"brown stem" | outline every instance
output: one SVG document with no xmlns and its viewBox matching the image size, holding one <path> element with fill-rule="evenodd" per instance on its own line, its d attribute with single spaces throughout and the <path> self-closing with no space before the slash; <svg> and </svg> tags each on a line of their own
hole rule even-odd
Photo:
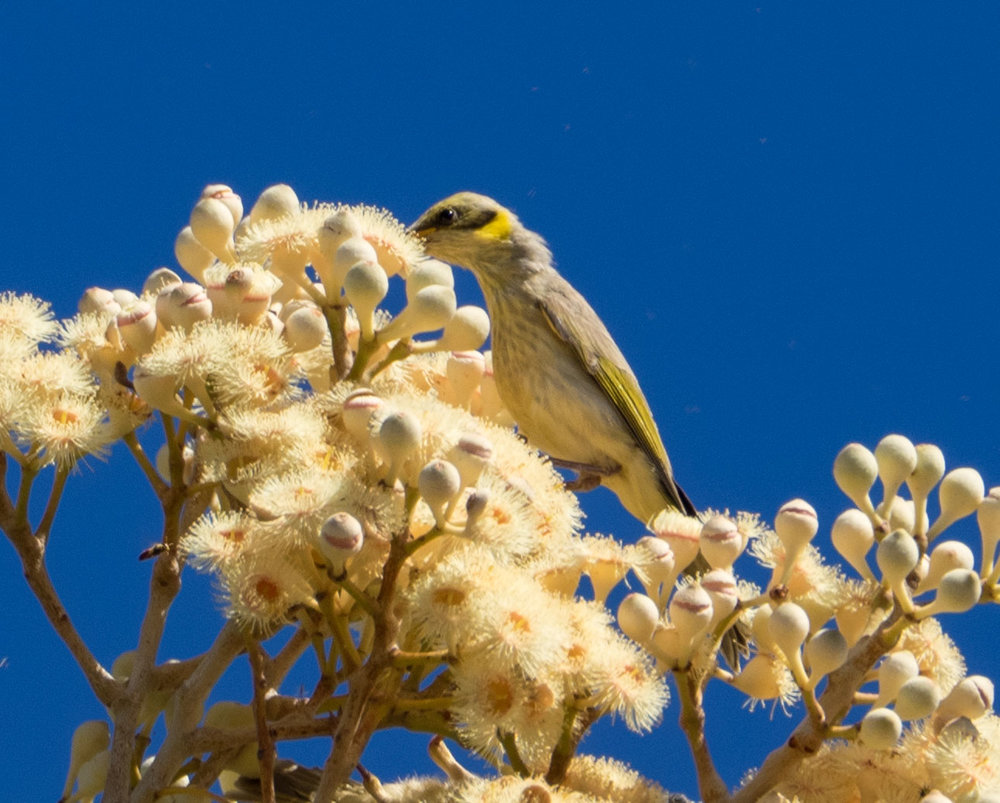
<svg viewBox="0 0 1000 803">
<path fill-rule="evenodd" d="M 705 714 L 702 705 L 702 689 L 698 678 L 688 669 L 673 672 L 680 699 L 681 709 L 679 724 L 688 741 L 694 761 L 701 797 L 708 803 L 730 800 L 727 787 L 716 769 L 709 750 L 704 730 Z"/>
<path fill-rule="evenodd" d="M 572 705 L 568 705 L 565 712 L 562 732 L 551 757 L 549 766 L 545 776 L 545 781 L 551 785 L 559 785 L 564 781 L 570 765 L 580 742 L 588 729 L 601 716 L 596 708 L 589 708 L 581 712 Z"/>
<path fill-rule="evenodd" d="M 275 763 L 275 745 L 268 726 L 265 703 L 268 689 L 265 675 L 263 649 L 255 639 L 247 637 L 247 650 L 252 673 L 253 689 L 253 709 L 255 720 L 258 749 L 258 758 L 260 769 L 260 790 L 262 803 L 275 803 L 274 773 Z"/>
</svg>

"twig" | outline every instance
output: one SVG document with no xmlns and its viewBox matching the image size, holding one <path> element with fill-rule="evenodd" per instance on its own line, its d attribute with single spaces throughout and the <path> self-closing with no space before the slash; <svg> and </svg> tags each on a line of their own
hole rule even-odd
<svg viewBox="0 0 1000 803">
<path fill-rule="evenodd" d="M 702 690 L 699 679 L 688 669 L 679 669 L 673 671 L 681 706 L 679 724 L 688 741 L 693 756 L 700 792 L 705 802 L 730 801 L 727 787 L 716 769 L 709 750 L 704 730 L 705 714 L 701 704 Z"/>
<path fill-rule="evenodd" d="M 163 499 L 168 486 L 159 475 L 137 438 L 134 431 L 132 431 L 123 436 L 123 440 L 158 498 Z"/>
<path fill-rule="evenodd" d="M 258 749 L 258 758 L 260 769 L 260 790 L 262 803 L 275 803 L 274 771 L 275 767 L 275 745 L 268 726 L 265 706 L 266 696 L 268 689 L 265 675 L 263 650 L 256 640 L 248 636 L 245 640 L 252 674 L 253 700 L 252 706 L 255 720 Z"/>
<path fill-rule="evenodd" d="M 50 532 L 67 479 L 69 472 L 68 468 L 61 466 L 57 468 L 47 504 L 41 520 L 34 534 L 43 544 L 47 543 Z"/>
</svg>

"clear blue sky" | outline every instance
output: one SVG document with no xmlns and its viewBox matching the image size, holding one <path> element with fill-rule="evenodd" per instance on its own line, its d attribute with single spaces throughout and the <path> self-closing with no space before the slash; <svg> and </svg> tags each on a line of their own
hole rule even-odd
<svg viewBox="0 0 1000 803">
<path fill-rule="evenodd" d="M 562 272 L 588 297 L 614 333 L 645 388 L 683 486 L 698 505 L 760 511 L 767 519 L 787 499 L 804 496 L 820 511 L 823 544 L 833 517 L 847 505 L 829 475 L 834 454 L 851 439 L 872 445 L 890 430 L 940 444 L 951 466 L 975 465 L 991 485 L 1000 484 L 1000 380 L 997 375 L 998 253 L 1000 7 L 992 3 L 555 2 L 457 3 L 123 4 L 7 3 L 0 6 L 0 288 L 34 292 L 68 316 L 88 285 L 137 288 L 151 268 L 173 264 L 172 244 L 203 184 L 228 182 L 250 204 L 264 186 L 285 181 L 303 198 L 378 203 L 409 222 L 434 201 L 459 189 L 494 195 L 549 240 Z M 117 449 L 107 465 L 91 460 L 74 479 L 53 539 L 49 563 L 69 609 L 104 661 L 133 646 L 151 567 L 134 560 L 160 527 L 125 454 Z M 22 582 L 12 548 L 0 544 L 0 692 L 5 702 L 4 775 L 7 800 L 54 800 L 59 794 L 73 725 L 102 713 Z M 583 745 L 588 752 L 610 751 L 675 790 L 695 792 L 672 706 L 661 729 L 637 742 L 622 728 L 602 729 Z M 715 723 L 710 736 L 731 784 L 797 721 L 759 711 Z M 209 584 L 191 573 L 172 618 L 162 657 L 183 657 L 204 648 L 221 621 Z M 584 499 L 590 529 L 634 539 L 640 531 L 609 493 L 596 491 Z M 973 672 L 993 674 L 996 655 L 970 624 L 956 630 Z M 412 753 L 398 772 L 426 768 L 423 738 L 390 743 Z M 372 769 L 392 778 L 398 753 L 382 749 L 367 756 Z M 709 717 L 737 699 L 712 687 Z M 474 281 L 461 277 L 460 298 L 476 300 Z M 995 627 L 994 610 L 975 617 Z"/>
</svg>

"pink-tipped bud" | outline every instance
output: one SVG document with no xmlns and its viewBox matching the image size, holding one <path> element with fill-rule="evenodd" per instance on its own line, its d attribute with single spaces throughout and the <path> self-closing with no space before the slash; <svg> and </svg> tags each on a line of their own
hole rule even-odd
<svg viewBox="0 0 1000 803">
<path fill-rule="evenodd" d="M 152 305 L 145 301 L 140 300 L 120 311 L 116 317 L 117 328 L 121 337 L 130 348 L 138 355 L 142 355 L 148 352 L 152 347 L 156 337 L 157 317 Z"/>
<path fill-rule="evenodd" d="M 818 519 L 815 509 L 803 499 L 794 499 L 784 504 L 779 510 L 775 518 L 774 529 L 784 548 L 784 557 L 781 567 L 776 567 L 775 576 L 780 586 L 787 583 L 797 561 L 818 531 Z"/>
<path fill-rule="evenodd" d="M 714 613 L 711 597 L 698 583 L 691 583 L 680 588 L 673 594 L 669 606 L 670 623 L 675 627 L 682 645 L 689 645 L 687 654 L 682 653 L 682 659 L 690 654 L 690 646 L 710 628 Z"/>
<path fill-rule="evenodd" d="M 359 388 L 345 398 L 342 408 L 342 417 L 345 428 L 357 441 L 363 444 L 369 443 L 372 435 L 370 425 L 373 415 L 383 407 L 384 402 L 370 390 L 366 388 Z"/>
<path fill-rule="evenodd" d="M 623 633 L 638 644 L 645 644 L 649 642 L 659 621 L 659 612 L 656 603 L 643 593 L 631 593 L 625 597 L 619 605 L 617 613 L 618 624 Z"/>
<path fill-rule="evenodd" d="M 203 189 L 201 194 L 200 199 L 206 199 L 210 198 L 220 201 L 229 211 L 232 217 L 234 227 L 239 224 L 243 216 L 243 204 L 240 196 L 233 191 L 229 186 L 222 184 L 210 184 Z"/>
<path fill-rule="evenodd" d="M 476 485 L 483 471 L 493 458 L 494 450 L 491 441 L 484 436 L 477 433 L 468 433 L 461 436 L 457 444 L 449 451 L 448 458 L 456 467 L 460 474 L 463 487 L 471 487 Z"/>
<path fill-rule="evenodd" d="M 914 594 L 920 594 L 938 587 L 940 581 L 946 573 L 955 569 L 971 570 L 974 565 L 974 556 L 971 549 L 963 543 L 955 540 L 941 541 L 930 554 L 927 572 L 916 589 Z"/>
<path fill-rule="evenodd" d="M 742 536 L 733 520 L 723 515 L 714 515 L 703 524 L 699 538 L 700 551 L 712 568 L 719 569 L 729 569 L 742 552 L 744 547 Z"/>
<path fill-rule="evenodd" d="M 219 260 L 229 263 L 237 261 L 233 243 L 233 235 L 236 223 L 228 206 L 217 198 L 207 197 L 198 201 L 192 210 L 190 221 L 190 229 L 200 244 L 214 254 Z"/>
<path fill-rule="evenodd" d="M 445 401 L 468 410 L 474 394 L 479 387 L 485 372 L 485 360 L 479 351 L 466 351 L 450 353 L 446 364 L 447 392 L 445 396 Z"/>
<path fill-rule="evenodd" d="M 710 571 L 701 578 L 701 584 L 712 600 L 713 610 L 713 616 L 710 628 L 714 628 L 717 624 L 732 613 L 739 602 L 739 590 L 733 574 L 727 569 L 719 568 Z"/>
<path fill-rule="evenodd" d="M 100 314 L 107 313 L 116 314 L 120 311 L 121 307 L 111 291 L 98 287 L 91 287 L 84 292 L 78 303 L 78 309 L 81 314 L 93 313 Z"/>
<path fill-rule="evenodd" d="M 156 312 L 158 320 L 167 328 L 179 327 L 189 332 L 197 322 L 210 319 L 212 312 L 212 305 L 204 289 L 198 284 L 189 282 L 171 286 L 161 291 L 156 300 Z"/>
<path fill-rule="evenodd" d="M 989 678 L 978 675 L 972 675 L 965 678 L 958 683 L 941 702 L 936 713 L 936 719 L 940 720 L 942 724 L 957 717 L 965 717 L 971 720 L 977 719 L 985 715 L 992 708 L 994 701 L 994 684 Z"/>
<path fill-rule="evenodd" d="M 320 528 L 315 544 L 330 568 L 335 573 L 342 573 L 347 560 L 355 555 L 361 550 L 364 540 L 363 526 L 355 517 L 345 512 L 339 512 L 327 519 Z"/>
<path fill-rule="evenodd" d="M 700 542 L 701 524 L 697 519 L 672 510 L 667 509 L 658 514 L 653 520 L 650 527 L 654 535 L 663 540 L 669 545 L 674 556 L 675 566 L 679 572 L 686 568 L 698 555 Z"/>
<path fill-rule="evenodd" d="M 454 275 L 451 267 L 444 262 L 434 259 L 424 259 L 415 265 L 410 271 L 406 278 L 405 289 L 407 302 L 412 303 L 417 294 L 422 290 L 428 287 L 437 286 L 454 289 Z"/>
</svg>

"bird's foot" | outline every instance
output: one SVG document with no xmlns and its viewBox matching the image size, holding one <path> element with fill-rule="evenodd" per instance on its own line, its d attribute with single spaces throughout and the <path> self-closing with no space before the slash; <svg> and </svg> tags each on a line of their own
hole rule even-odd
<svg viewBox="0 0 1000 803">
<path fill-rule="evenodd" d="M 564 482 L 564 486 L 567 490 L 579 492 L 586 492 L 592 490 L 600 485 L 602 479 L 600 475 L 592 473 L 581 472 L 576 479 Z"/>
<path fill-rule="evenodd" d="M 553 465 L 577 472 L 577 478 L 566 482 L 564 487 L 568 490 L 584 492 L 592 490 L 601 484 L 603 478 L 614 474 L 621 469 L 617 466 L 611 468 L 564 460 L 554 458 L 550 458 Z"/>
</svg>

